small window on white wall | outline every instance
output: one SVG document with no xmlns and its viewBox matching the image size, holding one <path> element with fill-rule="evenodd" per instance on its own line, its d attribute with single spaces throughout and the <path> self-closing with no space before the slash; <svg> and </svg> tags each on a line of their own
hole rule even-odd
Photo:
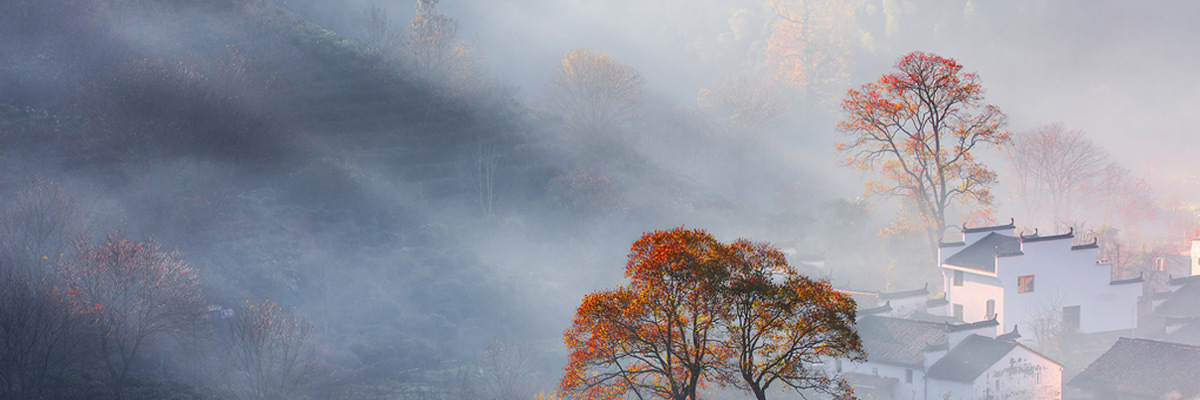
<svg viewBox="0 0 1200 400">
<path fill-rule="evenodd" d="M 911 369 L 906 369 L 905 380 L 906 383 L 912 383 L 913 379 L 913 370 Z"/>
<path fill-rule="evenodd" d="M 989 299 L 986 303 L 986 319 L 992 319 L 995 315 L 995 299 Z"/>
<path fill-rule="evenodd" d="M 963 286 L 964 276 L 964 272 L 959 270 L 955 270 L 953 274 L 953 285 L 956 286 Z"/>
<path fill-rule="evenodd" d="M 954 303 L 953 308 L 954 317 L 959 320 L 963 320 L 964 310 L 964 308 L 962 304 L 955 304 Z"/>
<path fill-rule="evenodd" d="M 1018 284 L 1017 293 L 1028 293 L 1034 291 L 1034 275 L 1027 275 L 1023 276 L 1018 276 Z"/>
</svg>

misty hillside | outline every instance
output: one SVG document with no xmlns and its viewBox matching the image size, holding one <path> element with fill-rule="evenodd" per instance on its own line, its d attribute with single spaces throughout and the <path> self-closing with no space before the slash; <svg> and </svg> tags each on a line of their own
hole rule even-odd
<svg viewBox="0 0 1200 400">
<path fill-rule="evenodd" d="M 208 1 L 29 1 L 6 2 L 0 10 L 0 34 L 5 38 L 0 58 L 0 160 L 6 192 L 39 190 L 39 184 L 59 187 L 87 216 L 70 230 L 92 238 L 116 230 L 130 238 L 153 237 L 165 246 L 178 249 L 202 277 L 206 301 L 224 309 L 269 299 L 313 318 L 324 372 L 335 384 L 327 395 L 343 396 L 361 387 L 443 379 L 438 375 L 474 361 L 487 341 L 530 341 L 540 354 L 558 354 L 555 322 L 571 305 L 556 303 L 583 276 L 612 282 L 619 269 L 590 270 L 596 264 L 620 265 L 621 244 L 601 255 L 594 242 L 605 236 L 633 237 L 637 232 L 626 220 L 654 225 L 678 222 L 662 215 L 669 209 L 727 207 L 731 203 L 654 165 L 620 143 L 601 138 L 573 145 L 556 138 L 561 122 L 514 99 L 511 88 L 482 79 L 466 84 L 429 81 L 401 63 L 371 52 L 349 38 L 300 19 L 274 3 L 252 0 Z M 195 365 L 167 363 L 166 376 L 197 375 Z M 481 161 L 498 183 L 480 187 Z M 551 380 L 556 366 L 552 360 L 539 380 Z M 678 197 L 667 205 L 645 200 L 664 196 Z M 648 184 L 627 181 L 633 177 L 654 176 Z M 570 231 L 567 241 L 553 232 Z"/>
<path fill-rule="evenodd" d="M 0 350 L 0 399 L 380 399 L 553 398 L 568 360 L 562 334 L 585 295 L 623 285 L 631 242 L 656 229 L 706 229 L 723 242 L 743 237 L 776 247 L 800 273 L 839 289 L 885 293 L 925 287 L 935 303 L 944 277 L 934 266 L 941 237 L 912 201 L 869 192 L 886 184 L 867 167 L 846 161 L 846 92 L 879 78 L 898 58 L 916 51 L 943 51 L 977 72 L 1002 110 L 996 146 L 972 155 L 986 184 L 980 197 L 948 205 L 943 231 L 1016 219 L 1018 232 L 1072 229 L 1118 263 L 1113 279 L 1140 277 L 1175 248 L 1179 236 L 1200 228 L 1190 193 L 1195 176 L 1160 165 L 1186 156 L 1121 152 L 1123 138 L 1076 118 L 1090 103 L 1048 117 L 1050 90 L 1085 93 L 1058 76 L 1076 67 L 1056 38 L 1081 36 L 1069 27 L 1051 27 L 1068 7 L 1019 2 L 1017 6 L 907 2 L 794 2 L 785 0 L 558 2 L 239 0 L 0 0 L 0 343 L 18 350 Z M 1078 193 L 1047 195 L 1008 146 L 1061 130 L 1084 138 L 1082 128 L 1095 130 L 1095 167 Z M 172 314 L 161 318 L 112 310 L 164 287 Z M 1103 83 L 1110 68 L 1079 72 L 1096 78 L 1086 89 L 1116 105 L 1137 82 Z M 1015 52 L 1031 41 L 1055 42 L 1045 53 L 1022 54 L 1011 64 L 983 48 Z M 101 278 L 129 259 L 142 268 L 129 278 Z M 113 327 L 143 325 L 126 344 Z M 1125 15 L 1106 3 L 1097 16 Z M 1126 45 L 1091 45 L 1096 54 Z M 739 398 L 716 390 L 705 398 Z M 1028 80 L 1028 70 L 1052 71 Z M 1187 109 L 1185 101 L 1163 110 Z"/>
</svg>

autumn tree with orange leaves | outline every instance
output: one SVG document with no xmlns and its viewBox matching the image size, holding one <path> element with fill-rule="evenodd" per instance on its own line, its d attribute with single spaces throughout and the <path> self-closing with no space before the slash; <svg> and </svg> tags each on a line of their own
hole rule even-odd
<svg viewBox="0 0 1200 400">
<path fill-rule="evenodd" d="M 774 382 L 800 389 L 813 389 L 834 393 L 845 393 L 833 378 L 826 376 L 818 363 L 820 357 L 856 356 L 862 353 L 854 328 L 854 300 L 832 292 L 827 283 L 810 282 L 788 267 L 781 253 L 768 245 L 741 241 L 725 245 L 703 230 L 675 229 L 648 233 L 633 244 L 626 269 L 629 285 L 586 295 L 564 340 L 572 354 L 560 386 L 562 394 L 585 399 L 623 398 L 631 394 L 640 399 L 658 397 L 679 400 L 697 399 L 697 390 L 709 384 L 729 384 L 753 391 L 760 400 Z"/>
<path fill-rule="evenodd" d="M 852 66 L 851 48 L 853 33 L 850 27 L 854 26 L 854 11 L 852 3 L 836 0 L 770 0 L 770 5 L 777 19 L 772 25 L 765 49 L 766 65 L 772 68 L 781 82 L 804 93 L 817 95 L 817 100 L 835 102 L 837 95 L 827 96 L 847 84 Z"/>
<path fill-rule="evenodd" d="M 962 73 L 962 67 L 956 60 L 922 52 L 912 52 L 895 63 L 895 71 L 848 93 L 842 103 L 846 118 L 837 124 L 848 140 L 837 145 L 837 150 L 846 156 L 844 163 L 862 170 L 873 170 L 883 176 L 865 185 L 867 196 L 903 199 L 914 207 L 920 217 L 929 244 L 935 249 L 942 237 L 954 204 L 988 206 L 994 201 L 990 189 L 996 180 L 996 173 L 977 160 L 976 153 L 989 146 L 1002 146 L 1010 142 L 1010 133 L 1005 130 L 1006 117 L 996 106 L 984 104 L 984 90 L 976 73 Z"/>
<path fill-rule="evenodd" d="M 828 375 L 824 369 L 817 366 L 830 358 L 865 359 L 860 340 L 855 330 L 856 304 L 848 295 L 833 290 L 828 282 L 811 280 L 797 273 L 787 262 L 784 254 L 770 245 L 739 240 L 725 247 L 725 264 L 730 270 L 729 282 L 724 287 L 723 296 L 727 309 L 722 326 L 726 330 L 722 346 L 730 352 L 731 360 L 722 364 L 722 375 L 727 382 L 735 387 L 753 392 L 758 400 L 766 400 L 766 390 L 777 384 L 798 390 L 810 390 L 838 397 L 848 396 L 851 392 L 844 383 Z"/>
</svg>

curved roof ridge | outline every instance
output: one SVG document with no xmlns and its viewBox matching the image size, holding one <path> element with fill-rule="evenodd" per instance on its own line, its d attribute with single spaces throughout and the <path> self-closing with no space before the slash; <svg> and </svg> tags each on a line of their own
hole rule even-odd
<svg viewBox="0 0 1200 400">
<path fill-rule="evenodd" d="M 968 228 L 965 222 L 963 224 L 961 229 L 963 233 L 977 233 L 994 231 L 999 230 L 1015 229 L 1015 219 L 1010 217 L 1010 223 L 1005 225 L 985 226 L 972 228 Z"/>
<path fill-rule="evenodd" d="M 1072 226 L 1069 231 L 1066 233 L 1056 235 L 1046 236 L 1037 236 L 1036 229 L 1034 235 L 1030 236 L 1020 235 L 1020 241 L 1023 243 L 1036 242 L 1056 240 L 1063 239 L 1074 238 L 1074 229 Z"/>
</svg>

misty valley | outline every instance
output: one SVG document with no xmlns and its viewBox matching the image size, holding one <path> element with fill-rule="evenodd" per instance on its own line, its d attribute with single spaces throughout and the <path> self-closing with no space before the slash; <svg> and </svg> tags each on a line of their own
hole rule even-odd
<svg viewBox="0 0 1200 400">
<path fill-rule="evenodd" d="M 1181 1 L 1147 4 L 1016 1 L 826 0 L 0 0 L 0 399 L 41 399 L 495 399 L 1200 399 L 1200 159 L 1194 156 L 1200 88 L 1194 79 L 1197 5 Z"/>
</svg>

